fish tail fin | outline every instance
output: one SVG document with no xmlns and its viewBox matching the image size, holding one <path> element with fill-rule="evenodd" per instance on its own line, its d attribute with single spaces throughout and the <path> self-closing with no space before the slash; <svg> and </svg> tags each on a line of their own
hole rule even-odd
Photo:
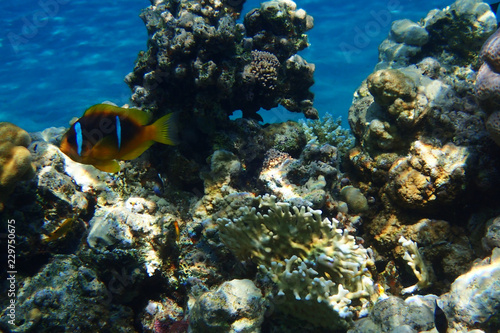
<svg viewBox="0 0 500 333">
<path fill-rule="evenodd" d="M 152 137 L 151 139 L 157 142 L 170 145 L 176 145 L 178 142 L 178 135 L 177 124 L 178 112 L 174 112 L 166 115 L 160 118 L 151 125 L 148 125 L 151 127 Z"/>
</svg>

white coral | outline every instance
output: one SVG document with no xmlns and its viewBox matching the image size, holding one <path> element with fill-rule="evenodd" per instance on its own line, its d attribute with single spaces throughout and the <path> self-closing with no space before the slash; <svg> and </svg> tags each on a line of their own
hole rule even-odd
<svg viewBox="0 0 500 333">
<path fill-rule="evenodd" d="M 420 290 L 427 287 L 431 285 L 430 275 L 424 260 L 419 251 L 416 243 L 401 236 L 399 241 L 405 249 L 405 253 L 403 257 L 408 263 L 418 280 L 416 284 L 409 287 L 403 289 L 402 292 L 403 294 L 410 293 Z"/>
</svg>

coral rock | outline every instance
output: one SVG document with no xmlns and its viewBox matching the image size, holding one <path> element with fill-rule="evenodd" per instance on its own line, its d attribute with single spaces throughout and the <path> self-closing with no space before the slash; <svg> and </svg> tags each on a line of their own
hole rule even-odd
<svg viewBox="0 0 500 333">
<path fill-rule="evenodd" d="M 95 271 L 87 266 L 75 255 L 56 255 L 51 263 L 47 264 L 42 270 L 19 286 L 16 302 L 16 331 L 24 332 L 31 331 L 62 331 L 85 332 L 101 332 L 107 330 L 107 327 L 112 327 L 118 331 L 127 332 L 134 331 L 132 310 L 122 305 L 118 305 L 112 302 L 113 295 L 104 282 L 99 279 Z M 3 310 L 0 319 L 6 326 L 8 310 Z M 38 309 L 43 315 L 35 316 L 32 309 Z"/>
<path fill-rule="evenodd" d="M 414 82 L 407 76 L 400 71 L 391 69 L 389 70 L 380 70 L 372 74 L 368 78 L 368 88 L 370 92 L 374 97 L 376 102 L 383 106 L 388 106 L 394 103 L 398 99 L 409 102 L 413 100 L 416 96 L 416 88 Z"/>
<path fill-rule="evenodd" d="M 483 249 L 488 252 L 492 250 L 493 248 L 498 247 L 500 248 L 500 216 L 499 216 L 487 222 L 486 231 L 485 235 L 482 239 L 481 241 Z"/>
<path fill-rule="evenodd" d="M 500 298 L 500 286 L 498 282 L 500 279 L 500 248 L 494 248 L 491 258 L 487 258 L 475 266 L 468 272 L 458 277 L 451 286 L 450 292 L 440 297 L 442 307 L 448 318 L 448 320 L 453 322 L 453 328 L 459 331 L 464 331 L 468 327 L 477 327 L 477 325 L 483 325 L 489 321 L 491 323 L 497 323 L 500 318 L 499 314 Z"/>
<path fill-rule="evenodd" d="M 378 301 L 373 307 L 368 317 L 356 321 L 354 327 L 347 333 L 383 333 L 387 332 L 396 333 L 410 332 L 413 333 L 431 330 L 434 326 L 434 317 L 433 313 L 436 296 L 431 295 L 425 296 L 413 296 L 403 300 L 400 298 L 392 296 Z"/>
<path fill-rule="evenodd" d="M 488 63 L 483 63 L 478 72 L 476 80 L 475 92 L 479 103 L 484 110 L 490 113 L 495 110 L 500 106 L 500 73 L 493 71 L 491 67 Z"/>
<path fill-rule="evenodd" d="M 190 331 L 194 333 L 199 332 L 215 333 L 232 332 L 260 332 L 260 327 L 264 319 L 264 314 L 266 309 L 264 300 L 261 292 L 250 280 L 244 279 L 225 282 L 215 290 L 204 293 L 198 298 L 189 313 Z"/>
<path fill-rule="evenodd" d="M 352 186 L 346 186 L 342 188 L 340 194 L 341 198 L 346 202 L 348 206 L 350 211 L 355 214 L 364 212 L 364 211 L 368 210 L 368 202 L 366 198 L 363 194 L 359 189 Z"/>
<path fill-rule="evenodd" d="M 458 195 L 463 192 L 463 185 L 466 183 L 465 178 L 465 163 L 468 156 L 467 148 L 463 147 L 458 147 L 452 144 L 448 144 L 440 148 L 434 147 L 416 140 L 413 145 L 410 151 L 410 156 L 401 158 L 394 163 L 389 172 L 390 180 L 386 188 L 395 201 L 402 206 L 410 208 L 428 208 L 431 206 L 453 202 Z"/>
<path fill-rule="evenodd" d="M 429 37 L 427 31 L 423 27 L 418 24 L 407 19 L 404 19 L 393 22 L 391 29 L 390 34 L 394 41 L 398 43 L 403 43 L 408 45 L 421 46 L 425 45 L 428 41 Z"/>
<path fill-rule="evenodd" d="M 500 145 L 500 112 L 498 111 L 490 115 L 486 123 L 486 128 L 492 140 L 498 145 Z"/>
</svg>

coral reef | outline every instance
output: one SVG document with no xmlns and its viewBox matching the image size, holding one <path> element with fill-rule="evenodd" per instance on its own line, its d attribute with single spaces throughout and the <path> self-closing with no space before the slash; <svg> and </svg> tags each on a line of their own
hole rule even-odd
<svg viewBox="0 0 500 333">
<path fill-rule="evenodd" d="M 217 120 L 224 120 L 236 110 L 241 110 L 246 118 L 261 118 L 255 113 L 262 108 L 269 110 L 281 104 L 290 111 L 303 113 L 309 118 L 317 118 L 317 112 L 312 106 L 313 95 L 308 89 L 313 83 L 314 65 L 308 63 L 296 53 L 308 46 L 306 31 L 313 27 L 313 19 L 291 1 L 270 1 L 262 3 L 260 7 L 247 13 L 242 24 L 237 22 L 243 2 L 234 7 L 230 2 L 214 1 L 192 2 L 184 0 L 160 2 L 144 10 L 141 15 L 146 25 L 150 37 L 148 50 L 140 54 L 133 72 L 126 77 L 126 81 L 133 91 L 132 100 L 135 105 L 165 114 L 174 111 L 181 111 L 185 122 L 189 120 L 203 132 L 211 131 Z"/>
<path fill-rule="evenodd" d="M 457 63 L 461 65 L 469 63 L 477 59 L 477 51 L 484 42 L 497 28 L 496 18 L 489 5 L 479 0 L 459 0 L 442 10 L 436 9 L 429 12 L 425 18 L 418 23 L 406 19 L 393 22 L 388 38 L 379 45 L 379 62 L 376 69 L 407 67 L 406 66 L 417 63 L 426 57 L 433 57 L 443 64 Z"/>
<path fill-rule="evenodd" d="M 0 297 L 0 328 L 5 331 L 194 332 L 422 332 L 447 323 L 450 332 L 491 332 L 499 330 L 498 305 L 499 242 L 500 148 L 494 143 L 500 124 L 495 102 L 495 81 L 480 73 L 496 59 L 496 34 L 486 43 L 480 56 L 480 46 L 494 30 L 495 17 L 486 4 L 476 0 L 459 0 L 443 10 L 433 10 L 419 23 L 403 20 L 394 22 L 386 40 L 380 45 L 380 62 L 356 92 L 348 117 L 353 136 L 328 114 L 324 119 L 260 125 L 257 110 L 279 105 L 315 118 L 311 91 L 313 67 L 296 54 L 307 46 L 306 31 L 312 27 L 312 18 L 290 0 L 266 1 L 238 22 L 244 1 L 188 1 L 158 0 L 141 13 L 149 33 L 148 51 L 140 54 L 134 72 L 127 76 L 135 104 L 158 115 L 174 110 L 180 112 L 182 143 L 174 148 L 153 147 L 138 159 L 122 162 L 120 173 L 108 174 L 68 159 L 57 147 L 64 129 L 52 128 L 29 136 L 20 132 L 30 156 L 26 161 L 34 170 L 33 181 L 17 183 L 0 215 L 0 225 L 15 219 L 16 227 L 16 284 L 16 302 L 15 326 L 10 324 L 9 299 Z M 228 115 L 240 108 L 245 117 L 229 121 Z M 480 57 L 486 62 L 480 70 Z"/>
<path fill-rule="evenodd" d="M 245 206 L 239 208 L 236 214 L 239 217 L 231 219 L 221 218 L 217 219 L 222 240 L 240 260 L 252 259 L 265 272 L 269 274 L 279 289 L 276 296 L 286 296 L 288 301 L 279 306 L 289 311 L 298 306 L 308 313 L 305 317 L 312 321 L 316 320 L 315 311 L 326 314 L 331 308 L 330 322 L 322 325 L 336 324 L 343 326 L 347 324 L 340 319 L 351 316 L 354 308 L 349 307 L 354 300 L 362 301 L 360 305 L 366 305 L 373 291 L 373 282 L 367 268 L 373 263 L 368 251 L 357 244 L 352 236 L 345 230 L 339 229 L 339 221 L 321 218 L 321 212 L 304 206 L 300 207 L 277 201 L 275 196 L 256 197 L 251 207 Z M 302 305 L 296 305 L 298 300 Z"/>
<path fill-rule="evenodd" d="M 394 235 L 403 236 L 417 243 L 424 259 L 429 263 L 429 274 L 436 274 L 438 283 L 431 288 L 447 288 L 441 281 L 452 281 L 470 268 L 470 261 L 478 255 L 468 246 L 470 233 L 447 234 L 446 230 L 477 228 L 481 231 L 490 216 L 477 221 L 478 225 L 466 224 L 470 214 L 465 207 L 471 205 L 489 210 L 494 201 L 479 201 L 477 192 L 491 199 L 498 195 L 496 179 L 500 174 L 494 166 L 498 161 L 494 146 L 487 136 L 486 128 L 495 128 L 496 124 L 494 120 L 485 126 L 487 115 L 478 105 L 476 79 L 480 81 L 482 77 L 478 73 L 480 47 L 496 29 L 496 20 L 488 5 L 480 1 L 459 0 L 447 8 L 431 11 L 419 24 L 406 20 L 394 22 L 388 37 L 379 47 L 380 63 L 355 92 L 353 103 L 349 111 L 349 122 L 357 143 L 348 154 L 349 162 L 347 172 L 352 183 L 374 202 L 364 218 L 365 241 L 373 245 L 377 251 L 393 251 L 401 264 L 404 255 Z M 435 245 L 440 242 L 447 242 L 447 246 Z M 482 59 L 488 52 L 484 46 Z M 425 231 L 435 227 L 434 232 Z"/>
<path fill-rule="evenodd" d="M 34 175 L 35 170 L 29 150 L 27 148 L 31 141 L 31 139 L 27 132 L 15 125 L 7 122 L 0 122 L 0 211 L 3 209 L 4 203 L 19 181 L 31 179 Z"/>
</svg>

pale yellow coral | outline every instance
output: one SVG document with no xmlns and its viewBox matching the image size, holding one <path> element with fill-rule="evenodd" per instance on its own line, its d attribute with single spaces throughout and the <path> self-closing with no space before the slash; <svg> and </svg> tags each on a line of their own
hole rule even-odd
<svg viewBox="0 0 500 333">
<path fill-rule="evenodd" d="M 422 256 L 419 251 L 416 243 L 401 236 L 398 242 L 404 247 L 405 251 L 403 258 L 408 262 L 408 264 L 412 269 L 414 273 L 418 280 L 416 284 L 406 288 L 402 290 L 403 294 L 408 293 L 412 293 L 419 290 L 423 289 L 431 285 L 430 275 L 424 260 Z"/>
<path fill-rule="evenodd" d="M 3 202 L 13 190 L 18 181 L 25 180 L 32 178 L 35 172 L 35 168 L 32 162 L 31 154 L 27 148 L 31 141 L 29 134 L 24 130 L 13 124 L 6 122 L 1 122 L 0 125 L 0 210 L 3 209 Z"/>
<path fill-rule="evenodd" d="M 370 295 L 374 292 L 373 283 L 367 267 L 373 264 L 369 251 L 356 244 L 355 238 L 342 229 L 336 219 L 322 219 L 322 212 L 308 207 L 299 207 L 283 202 L 277 202 L 274 196 L 257 197 L 252 207 L 242 206 L 235 215 L 241 216 L 232 220 L 225 218 L 218 219 L 221 239 L 240 260 L 252 259 L 265 272 L 269 274 L 279 289 L 278 295 L 284 295 L 291 300 L 306 301 L 310 304 L 336 311 L 341 318 L 352 314 L 350 306 L 351 300 L 356 299 L 367 302 Z"/>
</svg>

